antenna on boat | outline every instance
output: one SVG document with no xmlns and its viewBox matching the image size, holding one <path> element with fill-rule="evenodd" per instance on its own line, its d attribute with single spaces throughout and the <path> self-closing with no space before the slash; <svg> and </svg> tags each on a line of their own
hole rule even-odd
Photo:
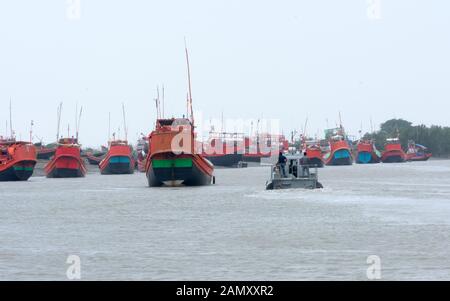
<svg viewBox="0 0 450 301">
<path fill-rule="evenodd" d="M 124 103 L 122 103 L 123 119 L 124 125 L 124 129 L 125 141 L 129 141 L 127 140 L 128 132 L 126 120 L 125 108 Z"/>
<path fill-rule="evenodd" d="M 156 87 L 157 92 L 157 96 L 154 100 L 156 105 L 157 117 L 157 119 L 160 119 L 161 117 L 160 111 L 160 107 L 159 90 L 159 86 Z"/>
<path fill-rule="evenodd" d="M 77 132 L 78 126 L 78 102 L 76 102 L 76 106 L 75 117 L 75 132 Z M 76 134 L 77 136 L 77 133 Z"/>
<path fill-rule="evenodd" d="M 110 142 L 111 138 L 111 113 L 109 112 L 108 128 L 108 139 Z"/>
<path fill-rule="evenodd" d="M 305 123 L 303 133 L 303 135 L 306 139 L 307 131 L 307 127 L 309 118 L 307 116 Z"/>
<path fill-rule="evenodd" d="M 80 111 L 77 122 L 76 123 L 76 138 L 78 144 L 79 133 L 79 129 L 80 127 L 82 112 L 83 112 L 83 108 L 81 105 Z"/>
<path fill-rule="evenodd" d="M 33 139 L 33 128 L 34 122 L 35 121 L 31 120 L 30 129 L 30 143 L 32 143 Z"/>
<path fill-rule="evenodd" d="M 60 131 L 61 125 L 61 121 L 62 107 L 63 103 L 61 102 L 58 107 L 57 112 L 57 137 L 56 142 L 60 141 L 59 140 Z"/>
<path fill-rule="evenodd" d="M 164 118 L 165 114 L 165 92 L 164 85 L 162 85 L 162 118 Z"/>
<path fill-rule="evenodd" d="M 194 119 L 192 101 L 192 97 L 191 80 L 191 76 L 189 60 L 189 54 L 188 52 L 186 38 L 185 39 L 185 49 L 187 66 L 188 86 L 188 114 L 190 114 L 191 121 L 193 126 L 194 126 Z"/>
<path fill-rule="evenodd" d="M 370 118 L 371 131 L 372 135 L 374 132 L 373 121 L 371 116 Z"/>
<path fill-rule="evenodd" d="M 11 139 L 14 139 L 14 134 L 12 120 L 12 101 L 10 96 L 10 104 L 9 108 L 10 114 L 10 133 Z"/>
</svg>

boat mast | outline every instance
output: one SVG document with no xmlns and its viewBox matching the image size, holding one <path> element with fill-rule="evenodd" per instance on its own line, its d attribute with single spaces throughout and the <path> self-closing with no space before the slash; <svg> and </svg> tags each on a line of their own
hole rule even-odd
<svg viewBox="0 0 450 301">
<path fill-rule="evenodd" d="M 186 38 L 185 40 L 185 49 L 187 66 L 188 86 L 188 114 L 190 114 L 191 121 L 193 126 L 194 126 L 194 118 L 193 113 L 192 98 L 191 79 L 190 65 L 189 62 L 189 55 L 187 47 Z"/>
<path fill-rule="evenodd" d="M 162 118 L 165 118 L 165 92 L 164 85 L 162 85 Z"/>
<path fill-rule="evenodd" d="M 127 139 L 128 132 L 126 120 L 125 109 L 124 103 L 122 103 L 123 117 L 124 129 L 125 141 L 129 141 Z"/>
<path fill-rule="evenodd" d="M 108 141 L 111 141 L 111 114 L 109 111 L 109 115 L 108 130 Z"/>
<path fill-rule="evenodd" d="M 161 117 L 160 111 L 160 107 L 159 90 L 159 86 L 157 86 L 157 97 L 154 99 L 156 107 L 157 115 L 157 119 L 160 119 Z"/>
<path fill-rule="evenodd" d="M 77 139 L 78 132 L 77 134 L 78 128 L 78 102 L 76 102 L 75 118 L 75 133 Z"/>
<path fill-rule="evenodd" d="M 58 144 L 60 134 L 61 122 L 62 107 L 63 103 L 61 102 L 58 107 L 57 112 L 57 137 L 56 141 Z"/>
<path fill-rule="evenodd" d="M 81 121 L 82 111 L 83 113 L 83 108 L 81 105 L 80 111 L 77 122 L 76 123 L 76 140 L 78 144 L 79 134 L 79 130 Z"/>
<path fill-rule="evenodd" d="M 10 104 L 9 108 L 10 114 L 10 133 L 11 139 L 13 139 L 14 133 L 12 123 L 12 101 L 10 96 Z"/>
<path fill-rule="evenodd" d="M 35 121 L 31 120 L 30 131 L 30 142 L 32 145 L 33 137 L 33 128 L 34 122 Z"/>
</svg>

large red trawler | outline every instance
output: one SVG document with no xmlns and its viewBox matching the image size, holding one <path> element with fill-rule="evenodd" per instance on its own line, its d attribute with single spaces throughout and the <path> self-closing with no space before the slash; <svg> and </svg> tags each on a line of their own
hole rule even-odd
<svg viewBox="0 0 450 301">
<path fill-rule="evenodd" d="M 15 141 L 15 139 L 4 139 L 0 136 L 0 181 L 26 181 L 32 176 L 36 162 L 36 150 L 34 145 L 28 142 Z"/>
</svg>

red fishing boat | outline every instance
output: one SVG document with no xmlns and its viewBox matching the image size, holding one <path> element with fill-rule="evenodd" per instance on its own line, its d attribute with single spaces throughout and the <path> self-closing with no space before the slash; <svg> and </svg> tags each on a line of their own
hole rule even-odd
<svg viewBox="0 0 450 301">
<path fill-rule="evenodd" d="M 329 152 L 325 154 L 323 158 L 326 165 L 353 165 L 353 158 L 351 148 L 343 127 L 342 126 L 339 128 L 331 129 L 326 131 L 326 136 L 329 142 Z"/>
<path fill-rule="evenodd" d="M 278 156 L 278 152 L 285 152 L 289 150 L 289 142 L 284 135 L 275 135 L 266 133 L 268 134 L 258 134 L 255 138 L 245 137 L 244 143 L 245 147 L 245 151 L 243 155 L 243 160 L 246 162 L 254 162 L 259 163 L 265 158 L 269 158 L 273 155 Z"/>
<path fill-rule="evenodd" d="M 408 150 L 406 154 L 407 156 L 407 161 L 425 161 L 429 160 L 432 156 L 432 154 L 428 149 L 428 148 L 422 145 L 418 144 L 413 141 L 409 141 L 408 146 Z"/>
<path fill-rule="evenodd" d="M 356 162 L 357 164 L 361 164 L 380 163 L 381 159 L 381 154 L 377 149 L 374 143 L 374 141 L 370 140 L 360 140 L 357 145 L 356 156 Z"/>
<path fill-rule="evenodd" d="M 149 136 L 150 146 L 150 151 L 147 158 L 146 167 L 146 172 L 149 186 L 153 187 L 165 185 L 170 186 L 186 185 L 191 186 L 207 185 L 213 183 L 213 174 L 214 168 L 213 164 L 200 154 L 196 149 L 194 129 L 192 121 L 186 118 L 157 119 L 156 128 Z"/>
<path fill-rule="evenodd" d="M 48 178 L 60 178 L 83 177 L 86 175 L 87 171 L 84 160 L 81 157 L 81 153 L 80 146 L 76 138 L 63 138 L 59 140 L 55 155 L 52 159 L 44 168 L 45 173 Z"/>
<path fill-rule="evenodd" d="M 86 155 L 86 157 L 90 165 L 93 165 L 98 166 L 102 160 L 103 160 L 106 155 L 106 153 L 97 153 L 95 154 L 91 152 L 87 152 Z"/>
<path fill-rule="evenodd" d="M 239 163 L 243 161 L 244 145 L 244 135 L 236 133 L 224 133 L 226 132 L 219 133 L 211 132 L 207 143 L 202 146 L 203 156 L 216 166 L 229 167 L 237 167 Z"/>
<path fill-rule="evenodd" d="M 15 139 L 3 140 L 0 136 L 0 181 L 26 181 L 32 176 L 36 162 L 36 149 L 32 143 L 15 141 Z"/>
<path fill-rule="evenodd" d="M 142 138 L 138 140 L 137 147 L 136 146 L 137 158 L 137 168 L 139 172 L 145 172 L 146 161 L 149 150 L 149 148 L 148 137 L 142 137 Z"/>
<path fill-rule="evenodd" d="M 157 118 L 155 130 L 150 134 L 149 139 L 150 150 L 147 157 L 146 168 L 146 173 L 149 187 L 156 187 L 164 185 L 169 186 L 176 186 L 180 185 L 193 186 L 208 185 L 214 182 L 214 165 L 204 157 L 198 146 L 200 145 L 196 140 L 192 102 L 192 98 L 189 61 L 188 52 L 186 47 L 186 55 L 189 93 L 187 100 L 188 114 L 191 118 L 174 118 L 168 119 L 160 118 L 159 107 L 159 96 L 157 100 Z"/>
<path fill-rule="evenodd" d="M 381 161 L 384 163 L 401 163 L 406 162 L 407 157 L 405 153 L 402 148 L 399 138 L 388 138 L 385 147 L 385 149 L 382 155 Z"/>
<path fill-rule="evenodd" d="M 307 161 L 309 166 L 314 167 L 322 168 L 324 165 L 322 150 L 319 142 L 312 140 L 304 140 L 302 148 L 304 154 L 305 152 L 306 154 Z"/>
<path fill-rule="evenodd" d="M 127 141 L 117 140 L 110 142 L 109 150 L 104 159 L 99 163 L 99 167 L 102 175 L 117 174 L 130 174 L 134 173 L 135 165 L 135 161 L 132 155 L 132 151 Z"/>
<path fill-rule="evenodd" d="M 33 145 L 35 145 L 37 153 L 37 159 L 44 160 L 48 160 L 53 156 L 54 156 L 56 149 L 56 147 L 46 146 L 45 146 L 41 143 L 36 143 Z"/>
</svg>

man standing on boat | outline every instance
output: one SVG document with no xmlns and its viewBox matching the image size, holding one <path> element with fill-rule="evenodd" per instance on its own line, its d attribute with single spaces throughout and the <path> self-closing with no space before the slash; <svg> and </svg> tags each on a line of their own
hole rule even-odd
<svg viewBox="0 0 450 301">
<path fill-rule="evenodd" d="M 287 158 L 284 156 L 282 152 L 279 152 L 278 164 L 281 170 L 282 176 L 285 178 L 287 178 L 285 167 L 286 167 Z"/>
<path fill-rule="evenodd" d="M 309 176 L 309 164 L 307 154 L 307 152 L 304 152 L 303 156 L 300 160 L 300 164 L 302 168 L 302 176 Z"/>
</svg>

